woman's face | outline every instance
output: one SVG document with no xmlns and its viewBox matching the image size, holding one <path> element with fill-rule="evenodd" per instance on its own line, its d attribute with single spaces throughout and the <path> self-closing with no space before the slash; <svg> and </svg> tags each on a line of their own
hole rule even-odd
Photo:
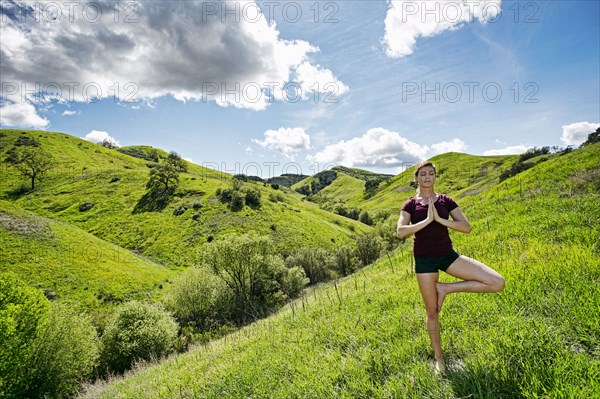
<svg viewBox="0 0 600 399">
<path fill-rule="evenodd" d="M 433 187 L 436 179 L 436 174 L 435 169 L 431 166 L 424 166 L 417 172 L 416 180 L 420 187 Z"/>
</svg>

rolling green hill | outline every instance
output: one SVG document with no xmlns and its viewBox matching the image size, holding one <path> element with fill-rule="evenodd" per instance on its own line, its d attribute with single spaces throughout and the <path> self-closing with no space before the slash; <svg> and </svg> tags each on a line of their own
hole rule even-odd
<svg viewBox="0 0 600 399">
<path fill-rule="evenodd" d="M 210 344 L 198 346 L 190 352 L 97 385 L 89 386 L 82 398 L 156 398 L 160 397 L 245 398 L 375 398 L 398 397 L 452 398 L 463 397 L 496 398 L 570 398 L 593 397 L 600 391 L 600 297 L 598 293 L 600 274 L 600 143 L 548 160 L 500 183 L 487 174 L 508 167 L 514 157 L 475 157 L 452 153 L 436 157 L 441 170 L 439 190 L 460 197 L 460 205 L 474 226 L 470 235 L 451 232 L 457 250 L 491 265 L 506 278 L 506 289 L 498 294 L 454 294 L 448 297 L 441 315 L 442 343 L 450 365 L 447 379 L 441 379 L 432 371 L 430 346 L 424 324 L 425 313 L 412 269 L 412 257 L 408 246 L 343 280 L 316 287 L 275 315 Z M 396 191 L 411 180 L 410 170 L 394 178 L 388 189 L 366 202 L 375 209 L 377 203 L 394 207 L 411 193 Z M 453 279 L 443 275 L 444 282 Z"/>
<path fill-rule="evenodd" d="M 216 196 L 217 191 L 231 186 L 232 176 L 188 163 L 188 173 L 182 173 L 178 187 L 171 202 L 160 212 L 132 213 L 146 192 L 145 186 L 148 179 L 150 161 L 139 156 L 153 152 L 158 156 L 166 156 L 166 152 L 145 146 L 131 147 L 111 150 L 75 137 L 59 133 L 29 131 L 3 130 L 0 139 L 0 156 L 3 160 L 20 135 L 39 140 L 42 148 L 51 153 L 56 165 L 32 193 L 25 191 L 28 181 L 19 175 L 15 169 L 3 162 L 3 177 L 0 195 L 20 207 L 42 216 L 70 223 L 104 240 L 140 254 L 168 267 L 187 267 L 196 263 L 203 243 L 222 234 L 234 232 L 258 232 L 270 234 L 282 253 L 289 253 L 292 249 L 307 246 L 331 247 L 351 240 L 359 232 L 369 231 L 368 226 L 319 209 L 315 204 L 301 200 L 301 196 L 283 187 L 280 191 L 256 182 L 245 182 L 243 186 L 256 188 L 262 195 L 262 206 L 258 209 L 246 206 L 240 212 L 232 212 Z M 81 211 L 80 205 L 92 204 L 91 210 Z M 186 209 L 182 214 L 174 216 L 175 209 Z"/>
</svg>

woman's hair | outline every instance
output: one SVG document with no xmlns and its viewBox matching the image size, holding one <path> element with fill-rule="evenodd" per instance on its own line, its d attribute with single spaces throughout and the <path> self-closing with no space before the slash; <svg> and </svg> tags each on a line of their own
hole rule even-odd
<svg viewBox="0 0 600 399">
<path fill-rule="evenodd" d="M 424 167 L 429 166 L 433 167 L 434 170 L 437 174 L 436 166 L 430 161 L 423 161 L 415 165 L 415 169 L 414 176 L 417 177 L 418 175 L 419 170 Z"/>
<path fill-rule="evenodd" d="M 433 168 L 437 176 L 437 170 L 435 164 L 429 161 L 423 161 L 415 165 L 415 170 L 414 174 L 415 178 L 415 184 L 416 182 L 416 177 L 417 177 L 420 170 L 424 167 L 429 166 Z M 416 193 L 418 197 L 420 194 L 420 189 L 418 185 L 417 184 Z"/>
</svg>

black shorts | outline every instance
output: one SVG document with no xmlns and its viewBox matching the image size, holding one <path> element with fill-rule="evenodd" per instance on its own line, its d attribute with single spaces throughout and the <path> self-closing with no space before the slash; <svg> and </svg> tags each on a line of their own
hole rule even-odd
<svg viewBox="0 0 600 399">
<path fill-rule="evenodd" d="M 415 273 L 437 273 L 439 270 L 446 271 L 449 266 L 457 259 L 461 256 L 453 250 L 452 250 L 446 254 L 441 256 L 422 258 L 415 258 Z"/>
</svg>

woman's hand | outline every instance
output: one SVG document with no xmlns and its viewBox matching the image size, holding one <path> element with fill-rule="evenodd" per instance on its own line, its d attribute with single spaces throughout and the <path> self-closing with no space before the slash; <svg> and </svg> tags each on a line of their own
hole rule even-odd
<svg viewBox="0 0 600 399">
<path fill-rule="evenodd" d="M 435 206 L 434 203 L 433 199 L 430 198 L 429 201 L 429 213 L 432 213 L 433 219 L 431 220 L 436 221 L 440 222 L 438 221 L 441 219 L 442 219 L 439 215 Z"/>
<path fill-rule="evenodd" d="M 430 198 L 428 201 L 428 210 L 427 219 L 425 219 L 429 222 L 436 220 L 437 211 L 434 206 L 433 203 L 432 199 Z"/>
</svg>

